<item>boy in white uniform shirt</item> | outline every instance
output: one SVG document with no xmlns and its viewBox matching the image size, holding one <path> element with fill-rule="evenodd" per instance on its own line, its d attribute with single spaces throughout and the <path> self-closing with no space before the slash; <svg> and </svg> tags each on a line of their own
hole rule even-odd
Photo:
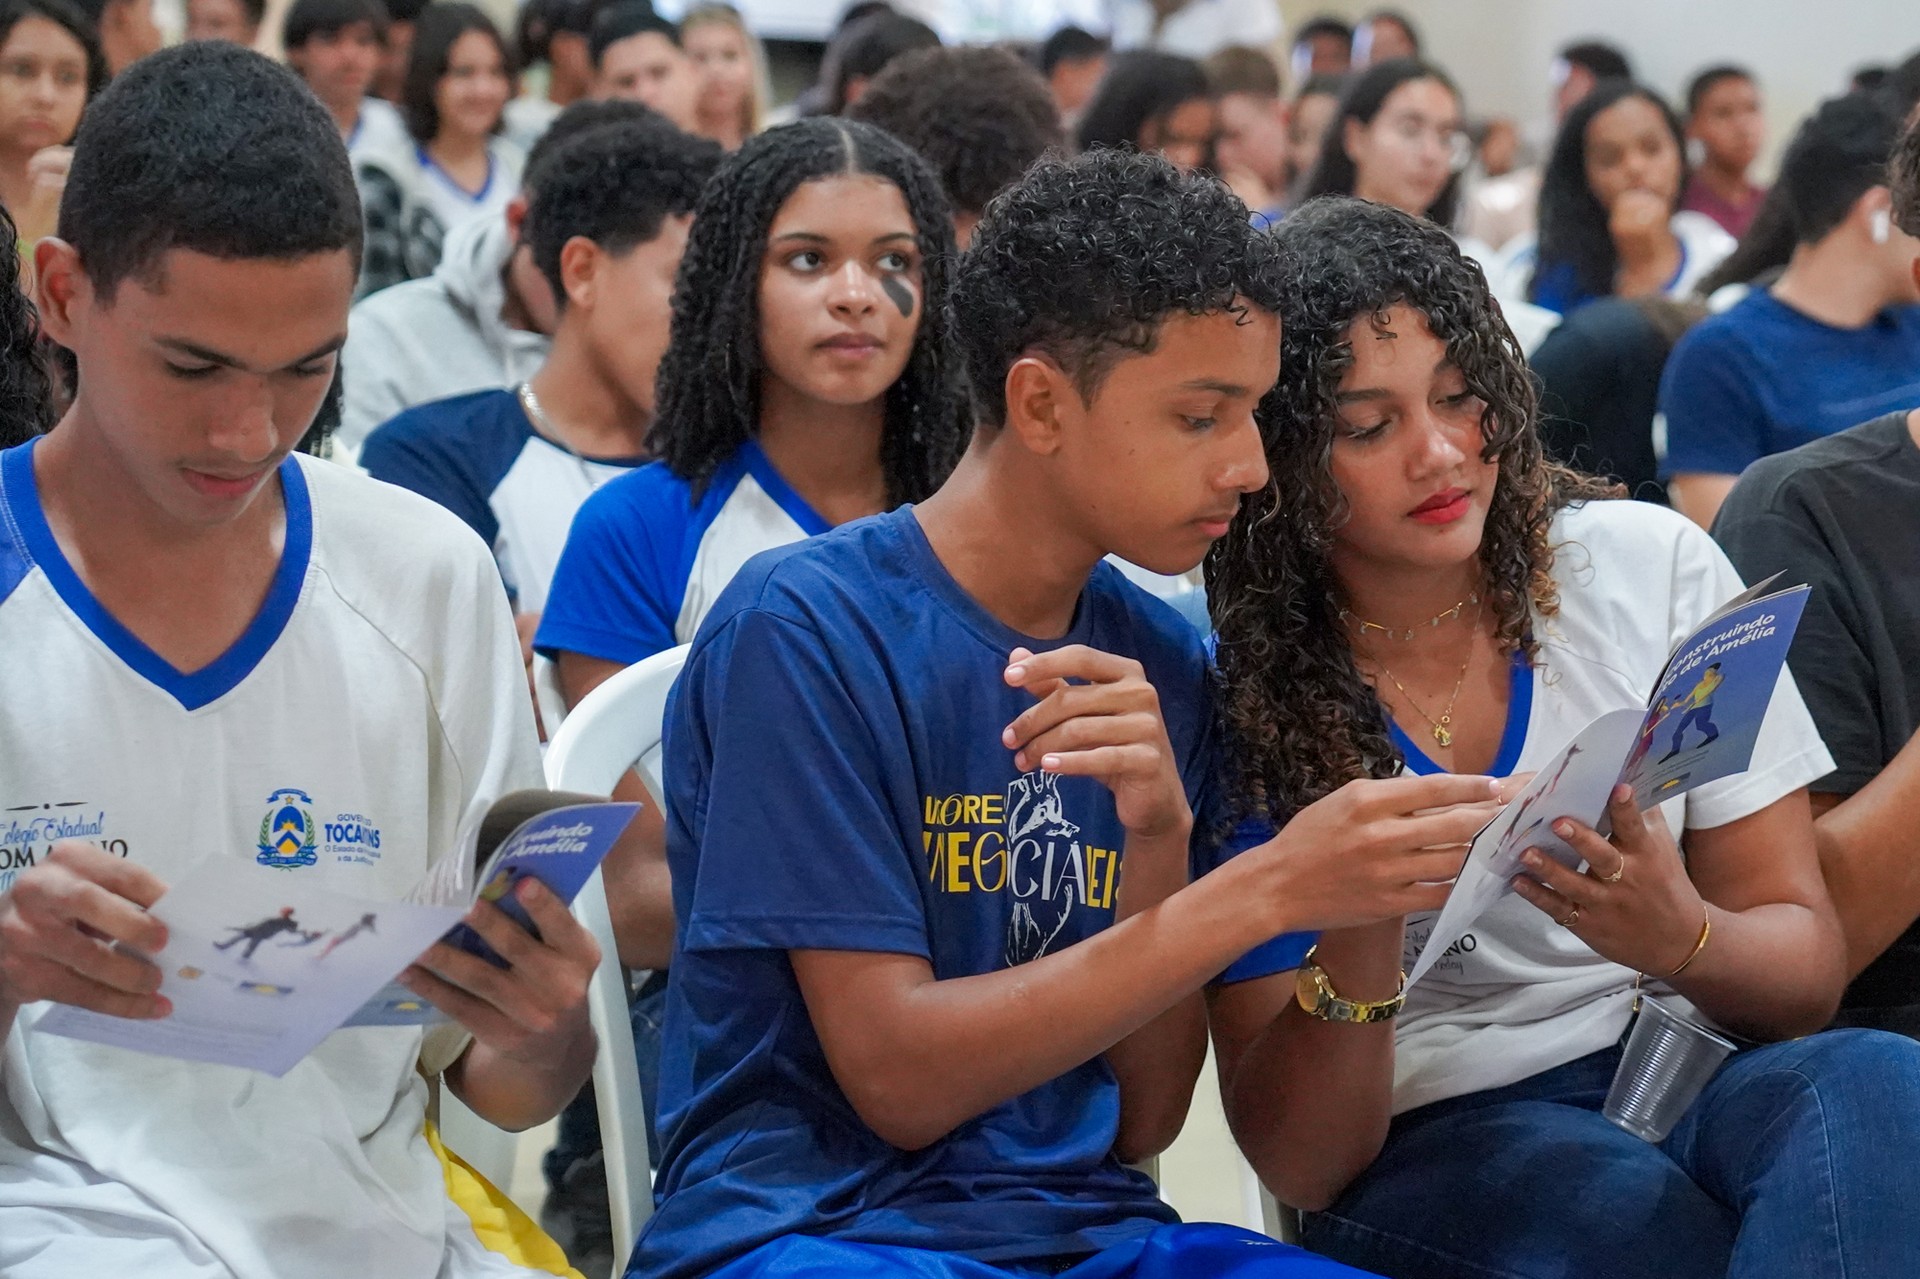
<svg viewBox="0 0 1920 1279">
<path fill-rule="evenodd" d="M 344 148 L 325 111 L 287 70 L 217 41 L 183 46 L 141 61 L 96 101 L 78 140 L 58 235 L 37 250 L 43 325 L 87 370 L 75 404 L 50 434 L 0 456 L 0 863 L 0 1204 L 0 1273 L 9 1276 L 511 1276 L 536 1272 L 484 1244 L 453 1200 L 423 1125 L 431 1074 L 487 1119 L 513 1129 L 544 1121 L 578 1090 L 594 1051 L 583 998 L 596 947 L 551 894 L 524 897 L 542 941 L 483 904 L 468 918 L 512 964 L 504 971 L 438 944 L 402 976 L 455 1020 L 445 1031 L 373 1027 L 338 1032 L 281 1078 L 86 1044 L 35 1031 L 51 1000 L 131 1018 L 169 1015 L 153 962 L 167 931 L 146 909 L 200 859 L 225 857 L 362 897 L 399 898 L 453 842 L 458 822 L 502 792 L 539 783 L 537 751 L 512 622 L 488 550 L 454 518 L 416 497 L 290 452 L 319 409 L 343 338 L 360 248 L 359 209 Z M 258 834 L 269 809 L 300 838 L 270 843 Z"/>
</svg>

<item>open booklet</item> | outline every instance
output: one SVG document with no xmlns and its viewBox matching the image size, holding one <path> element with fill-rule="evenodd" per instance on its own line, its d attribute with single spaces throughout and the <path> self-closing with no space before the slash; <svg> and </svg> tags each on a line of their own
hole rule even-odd
<svg viewBox="0 0 1920 1279">
<path fill-rule="evenodd" d="M 461 921 L 476 900 L 492 901 L 524 928 L 536 932 L 513 890 L 526 877 L 536 878 L 569 904 L 641 807 L 562 792 L 530 790 L 505 795 L 459 833 L 457 854 L 443 858 L 404 901 L 374 901 L 332 892 L 294 872 L 225 856 L 208 857 L 183 876 L 150 909 L 169 929 L 168 945 L 152 958 L 163 972 L 161 992 L 174 1005 L 172 1015 L 158 1020 L 126 1020 L 60 1004 L 38 1019 L 36 1030 L 140 1051 L 283 1074 L 341 1026 L 421 1025 L 444 1018 L 432 1005 L 397 982 L 398 975 L 441 937 L 499 965 L 505 963 Z"/>
<path fill-rule="evenodd" d="M 1568 817 L 1610 834 L 1605 808 L 1615 785 L 1629 784 L 1641 810 L 1709 782 L 1746 771 L 1808 595 L 1807 585 L 1773 591 L 1778 574 L 1726 603 L 1673 650 L 1645 707 L 1612 712 L 1595 719 L 1540 769 L 1526 787 L 1477 835 L 1445 906 L 1427 921 L 1409 920 L 1409 942 L 1423 948 L 1409 972 L 1409 985 L 1420 979 L 1497 900 L 1511 891 L 1523 851 L 1535 847 L 1572 869 L 1584 864 L 1576 852 L 1553 833 L 1552 823 Z"/>
</svg>

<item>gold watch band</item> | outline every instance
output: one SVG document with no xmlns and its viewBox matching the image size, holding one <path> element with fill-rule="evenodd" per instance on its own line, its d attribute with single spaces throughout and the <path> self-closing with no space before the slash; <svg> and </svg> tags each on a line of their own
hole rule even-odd
<svg viewBox="0 0 1920 1279">
<path fill-rule="evenodd" d="M 1326 972 L 1313 961 L 1316 946 L 1308 951 L 1297 971 L 1296 998 L 1302 1009 L 1312 1016 L 1329 1021 L 1350 1024 L 1368 1024 L 1389 1020 L 1396 1016 L 1404 1005 L 1407 982 L 1406 972 L 1401 972 L 1398 992 L 1390 999 L 1368 1002 L 1343 999 L 1335 991 Z"/>
</svg>

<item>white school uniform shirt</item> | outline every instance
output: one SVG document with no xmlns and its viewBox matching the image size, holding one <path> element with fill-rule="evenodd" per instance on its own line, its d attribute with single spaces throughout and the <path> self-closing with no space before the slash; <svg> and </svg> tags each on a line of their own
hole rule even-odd
<svg viewBox="0 0 1920 1279">
<path fill-rule="evenodd" d="M 452 846 L 461 819 L 506 791 L 540 784 L 538 750 L 515 632 L 492 557 L 477 537 L 429 501 L 313 458 L 290 457 L 278 472 L 287 507 L 284 556 L 259 614 L 227 653 L 193 675 L 180 675 L 102 610 L 58 550 L 41 510 L 29 444 L 0 454 L 0 777 L 0 891 L 65 835 L 84 837 L 172 882 L 205 857 L 278 866 L 288 875 L 347 894 L 397 900 Z M 21 1008 L 0 1062 L 0 1273 L 14 1279 L 139 1276 L 143 1279 L 416 1279 L 527 1274 L 484 1248 L 448 1197 L 442 1171 L 422 1132 L 429 1088 L 417 1069 L 429 1040 L 418 1027 L 339 1030 L 282 1078 L 59 1038 L 34 1029 L 50 1004 Z M 264 818 L 297 813 L 295 851 L 267 843 Z M 429 1053 L 442 1066 L 452 1055 L 438 1030 Z"/>
<path fill-rule="evenodd" d="M 696 495 L 693 485 L 658 461 L 611 480 L 587 498 L 576 513 L 552 581 L 535 642 L 536 650 L 552 658 L 563 651 L 628 665 L 691 640 L 719 595 L 752 556 L 826 532 L 831 527 L 781 476 L 754 440 L 749 439 L 712 475 Z"/>
<path fill-rule="evenodd" d="M 350 159 L 355 161 L 368 154 L 383 155 L 405 150 L 413 145 L 402 116 L 394 105 L 382 99 L 367 96 L 362 102 L 359 115 L 353 128 L 344 140 Z"/>
<path fill-rule="evenodd" d="M 1667 508 L 1625 500 L 1593 502 L 1563 510 L 1551 525 L 1560 612 L 1533 622 L 1541 663 L 1518 681 L 1509 733 L 1525 733 L 1498 773 L 1538 770 L 1592 720 L 1609 711 L 1644 706 L 1673 647 L 1744 586 L 1730 562 L 1704 530 Z M 1449 952 L 1410 992 L 1396 1029 L 1394 1112 L 1513 1083 L 1607 1047 L 1619 1038 L 1630 1019 L 1635 973 L 1602 957 L 1517 894 L 1507 894 L 1460 937 L 1432 939 Z M 1834 766 L 1789 672 L 1783 667 L 1748 771 L 1700 787 L 1661 806 L 1672 832 L 1721 826 L 1750 815 L 1831 771 Z M 1409 970 L 1432 928 L 1433 913 L 1408 918 L 1405 963 Z M 1683 999 L 1668 995 L 1670 1004 L 1698 1016 Z"/>
<path fill-rule="evenodd" d="M 501 214 L 519 190 L 526 155 L 519 147 L 502 137 L 494 137 L 487 144 L 488 174 L 479 190 L 471 191 L 460 185 L 436 163 L 423 145 L 415 146 L 414 153 L 420 178 L 413 192 L 415 199 L 432 211 L 442 227 L 449 231 L 473 218 Z"/>
</svg>

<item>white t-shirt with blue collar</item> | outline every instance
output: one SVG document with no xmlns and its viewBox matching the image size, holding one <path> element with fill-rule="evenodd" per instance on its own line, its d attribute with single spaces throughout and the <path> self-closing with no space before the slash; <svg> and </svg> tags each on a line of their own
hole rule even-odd
<svg viewBox="0 0 1920 1279">
<path fill-rule="evenodd" d="M 552 583 L 534 646 L 549 657 L 564 651 L 627 665 L 691 640 L 707 612 L 741 567 L 756 554 L 826 532 L 831 527 L 776 471 L 756 441 L 750 440 L 715 473 L 696 497 L 692 484 L 657 461 L 606 484 L 579 508 Z"/>
<path fill-rule="evenodd" d="M 290 457 L 278 471 L 287 516 L 283 556 L 260 612 L 226 653 L 199 671 L 182 674 L 114 619 L 94 598 L 56 543 L 43 513 L 30 443 L 0 454 L 0 794 L 0 891 L 45 857 L 54 838 L 84 837 L 172 882 L 205 857 L 264 864 L 339 893 L 400 899 L 453 844 L 460 821 L 504 792 L 540 784 L 539 758 L 518 644 L 493 560 L 479 540 L 434 504 L 323 461 Z M 68 1279 L 77 1275 L 254 1279 L 525 1275 L 483 1246 L 447 1194 L 441 1166 L 422 1133 L 428 1086 L 417 1070 L 426 1040 L 418 1027 L 340 1030 L 281 1078 L 54 1037 L 34 1030 L 48 1003 L 25 1005 L 0 1050 L 0 1273 L 12 1279 Z M 260 831 L 266 816 L 290 824 L 298 839 L 269 845 Z"/>
</svg>

